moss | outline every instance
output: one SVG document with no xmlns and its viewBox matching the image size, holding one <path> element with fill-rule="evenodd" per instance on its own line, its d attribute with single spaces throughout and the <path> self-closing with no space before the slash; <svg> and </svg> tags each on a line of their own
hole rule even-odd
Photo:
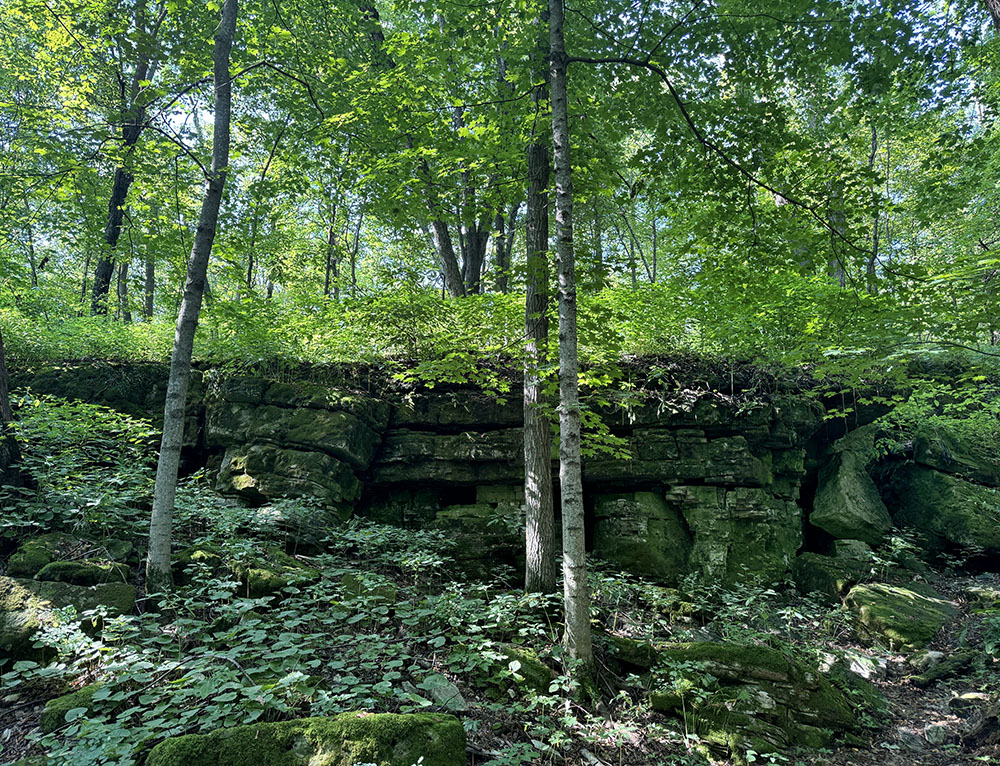
<svg viewBox="0 0 1000 766">
<path fill-rule="evenodd" d="M 113 582 L 123 582 L 129 579 L 131 572 L 130 568 L 123 564 L 102 562 L 80 561 L 54 561 L 44 566 L 35 576 L 39 580 L 56 581 L 79 585 L 94 585 Z"/>
<path fill-rule="evenodd" d="M 513 671 L 515 680 L 520 684 L 528 687 L 540 693 L 548 693 L 550 684 L 556 677 L 554 671 L 542 662 L 534 651 L 509 645 L 501 648 L 506 658 L 505 668 L 509 669 L 512 663 L 518 663 L 517 669 Z"/>
<path fill-rule="evenodd" d="M 919 688 L 926 688 L 938 681 L 958 676 L 969 669 L 977 657 L 979 653 L 968 651 L 959 651 L 952 654 L 920 674 L 910 678 L 910 682 Z"/>
<path fill-rule="evenodd" d="M 419 714 L 407 715 L 348 713 L 328 718 L 315 718 L 279 723 L 258 724 L 218 730 L 207 735 L 189 735 L 166 740 L 151 750 L 146 766 L 242 766 L 253 763 L 281 766 L 352 766 L 358 763 L 374 763 L 378 766 L 411 766 L 421 758 L 422 766 L 465 766 L 465 732 L 460 721 L 452 716 L 440 714 Z"/>
<path fill-rule="evenodd" d="M 103 684 L 95 683 L 83 687 L 78 690 L 51 700 L 46 704 L 39 720 L 40 729 L 45 733 L 50 733 L 61 727 L 65 722 L 65 715 L 70 709 L 83 708 L 91 711 L 93 704 L 93 695 Z"/>
<path fill-rule="evenodd" d="M 0 577 L 0 659 L 8 657 L 15 659 L 45 659 L 45 651 L 34 648 L 34 634 L 41 625 L 50 618 L 51 607 L 75 606 L 79 613 L 103 605 L 114 615 L 131 612 L 135 602 L 135 589 L 126 583 L 112 583 L 89 587 L 76 586 L 64 583 L 29 580 Z"/>
<path fill-rule="evenodd" d="M 7 575 L 11 577 L 33 577 L 45 566 L 59 556 L 60 552 L 77 542 L 76 538 L 63 533 L 49 533 L 31 539 L 24 543 L 9 559 L 7 569 Z"/>
<path fill-rule="evenodd" d="M 298 582 L 318 579 L 319 574 L 317 570 L 290 556 L 276 546 L 270 546 L 265 549 L 263 558 L 247 563 L 230 562 L 230 568 L 241 580 L 243 593 L 253 599 L 276 594 L 289 585 Z"/>
<path fill-rule="evenodd" d="M 608 633 L 604 638 L 605 648 L 608 655 L 620 664 L 643 671 L 648 671 L 656 664 L 659 654 L 656 647 L 650 643 Z"/>
<path fill-rule="evenodd" d="M 875 485 L 866 471 L 867 454 L 848 450 L 835 454 L 819 474 L 818 486 L 809 520 L 811 524 L 831 534 L 836 538 L 857 539 L 873 545 L 879 544 L 892 527 L 892 521 Z"/>
<path fill-rule="evenodd" d="M 173 560 L 172 567 L 175 581 L 180 584 L 187 584 L 197 569 L 203 566 L 212 571 L 220 569 L 224 564 L 223 558 L 212 549 L 202 546 L 192 546 L 180 552 Z"/>
<path fill-rule="evenodd" d="M 912 583 L 905 586 L 896 586 L 885 584 L 876 584 L 857 586 L 850 591 L 845 602 L 855 613 L 859 628 L 870 637 L 885 638 L 892 646 L 916 649 L 924 647 L 931 641 L 945 623 L 957 616 L 958 612 L 956 606 L 928 585 Z"/>
<path fill-rule="evenodd" d="M 895 514 L 895 521 L 915 527 L 923 533 L 932 552 L 937 552 L 952 546 L 972 552 L 979 551 L 995 555 L 1000 553 L 1000 490 L 971 483 L 942 472 L 916 464 L 906 464 L 894 472 L 891 487 L 899 507 Z"/>
<path fill-rule="evenodd" d="M 792 577 L 801 593 L 819 593 L 832 602 L 840 599 L 849 591 L 852 585 L 856 584 L 870 567 L 858 560 L 839 557 L 835 558 L 809 552 L 798 555 L 792 565 Z"/>
</svg>

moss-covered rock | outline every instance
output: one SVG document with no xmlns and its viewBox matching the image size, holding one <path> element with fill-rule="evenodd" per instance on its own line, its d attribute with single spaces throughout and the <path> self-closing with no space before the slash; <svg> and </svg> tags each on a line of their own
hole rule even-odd
<svg viewBox="0 0 1000 766">
<path fill-rule="evenodd" d="M 792 567 L 792 577 L 801 593 L 817 593 L 825 596 L 832 601 L 840 599 L 869 572 L 870 567 L 855 559 L 824 556 L 816 553 L 806 552 L 796 557 Z"/>
<path fill-rule="evenodd" d="M 68 550 L 78 542 L 77 538 L 64 533 L 49 533 L 32 538 L 24 543 L 10 558 L 7 565 L 7 575 L 11 577 L 18 577 L 23 578 L 34 577 L 41 569 Z"/>
<path fill-rule="evenodd" d="M 875 485 L 866 470 L 867 453 L 845 449 L 833 455 L 819 473 L 818 484 L 812 511 L 809 516 L 810 523 L 837 538 L 861 540 L 871 545 L 878 545 L 892 527 L 892 521 Z"/>
<path fill-rule="evenodd" d="M 801 511 L 796 502 L 775 496 L 765 489 L 745 487 L 680 486 L 672 488 L 666 495 L 667 503 L 677 508 L 683 516 L 693 536 L 693 543 L 689 559 L 689 569 L 699 572 L 709 579 L 727 583 L 744 581 L 748 575 L 778 580 L 787 572 L 803 540 Z"/>
<path fill-rule="evenodd" d="M 919 583 L 896 585 L 878 583 L 856 586 L 848 594 L 844 602 L 854 612 L 860 631 L 870 637 L 887 640 L 891 646 L 918 649 L 927 645 L 944 625 L 958 615 L 957 606 L 928 585 Z"/>
<path fill-rule="evenodd" d="M 542 694 L 548 693 L 550 684 L 556 677 L 556 673 L 543 662 L 534 651 L 513 645 L 505 645 L 499 648 L 504 657 L 502 669 L 509 671 L 515 682 Z"/>
<path fill-rule="evenodd" d="M 183 550 L 172 558 L 172 569 L 175 582 L 182 584 L 190 582 L 191 578 L 200 568 L 204 568 L 211 572 L 216 572 L 225 567 L 225 562 L 222 556 L 211 548 L 196 544 Z"/>
<path fill-rule="evenodd" d="M 936 551 L 954 547 L 974 553 L 1000 554 L 1000 490 L 972 483 L 934 469 L 915 464 L 907 464 L 896 470 L 891 483 L 891 493 L 898 507 L 894 514 L 896 522 L 914 527 L 922 532 L 931 550 Z"/>
<path fill-rule="evenodd" d="M 629 572 L 663 582 L 674 583 L 687 572 L 688 560 L 692 544 L 691 536 L 681 515 L 676 509 L 667 504 L 661 495 L 651 492 L 633 492 L 635 493 L 598 495 L 596 499 L 593 548 L 594 554 Z"/>
<path fill-rule="evenodd" d="M 995 440 L 992 434 L 977 433 L 967 426 L 970 421 L 958 421 L 950 428 L 941 425 L 925 426 L 919 429 L 914 439 L 914 459 L 916 463 L 982 484 L 1000 488 L 1000 461 L 997 454 Z"/>
<path fill-rule="evenodd" d="M 381 449 L 372 464 L 372 478 L 375 485 L 396 485 L 401 484 L 459 486 L 473 487 L 480 485 L 515 484 L 523 481 L 523 436 L 520 427 L 479 432 L 445 433 L 400 429 L 387 432 Z"/>
<path fill-rule="evenodd" d="M 660 666 L 670 669 L 674 677 L 687 678 L 697 691 L 686 692 L 683 701 L 677 688 L 657 689 L 650 696 L 653 708 L 671 714 L 685 714 L 689 726 L 710 743 L 730 751 L 739 759 L 742 752 L 773 753 L 791 745 L 818 747 L 828 745 L 834 734 L 856 731 L 861 727 L 845 694 L 814 668 L 773 649 L 752 645 L 698 642 L 657 645 Z M 707 677 L 717 679 L 717 686 L 701 687 Z"/>
<path fill-rule="evenodd" d="M 63 582 L 78 585 L 94 585 L 113 582 L 126 582 L 132 573 L 128 565 L 111 562 L 77 561 L 55 561 L 46 565 L 36 574 L 35 579 L 42 580 Z"/>
<path fill-rule="evenodd" d="M 460 721 L 452 716 L 441 714 L 414 714 L 410 715 L 347 713 L 329 718 L 312 718 L 286 722 L 258 724 L 218 730 L 207 735 L 189 735 L 167 739 L 152 750 L 146 762 L 147 766 L 243 766 L 254 763 L 272 766 L 354 766 L 361 763 L 371 763 L 377 766 L 412 766 L 420 760 L 421 766 L 465 766 L 465 731 Z"/>
<path fill-rule="evenodd" d="M 45 657 L 45 652 L 34 647 L 34 635 L 41 626 L 51 621 L 51 609 L 73 605 L 79 613 L 104 605 L 112 616 L 131 612 L 134 606 L 136 593 L 133 587 L 124 583 L 111 583 L 88 587 L 84 587 L 58 582 L 39 581 L 0 577 L 0 659 L 39 659 Z"/>
<path fill-rule="evenodd" d="M 240 496 L 253 503 L 261 503 L 281 497 L 315 497 L 336 512 L 315 522 L 329 525 L 338 518 L 348 515 L 361 490 L 361 485 L 349 465 L 323 452 L 284 448 L 264 443 L 235 446 L 226 450 L 216 483 L 216 491 Z"/>
<path fill-rule="evenodd" d="M 93 697 L 96 691 L 101 688 L 102 684 L 95 683 L 83 687 L 75 691 L 50 700 L 45 706 L 39 720 L 39 728 L 45 733 L 51 733 L 66 723 L 65 717 L 67 712 L 73 709 L 83 709 L 90 711 L 93 706 Z"/>
<path fill-rule="evenodd" d="M 229 563 L 230 570 L 241 580 L 241 594 L 253 598 L 258 598 L 277 594 L 284 588 L 296 583 L 315 581 L 319 578 L 318 570 L 289 555 L 276 546 L 268 546 L 260 557 L 250 561 Z"/>
</svg>

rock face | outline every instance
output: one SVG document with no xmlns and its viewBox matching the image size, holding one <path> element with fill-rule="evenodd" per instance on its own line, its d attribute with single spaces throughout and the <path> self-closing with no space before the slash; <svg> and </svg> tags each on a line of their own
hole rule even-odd
<svg viewBox="0 0 1000 766">
<path fill-rule="evenodd" d="M 929 547 L 937 551 L 949 548 L 958 548 L 968 554 L 1000 555 L 1000 490 L 972 483 L 923 465 L 910 463 L 901 467 L 893 477 L 891 490 L 898 506 L 893 518 L 899 523 L 914 527 L 923 534 Z"/>
<path fill-rule="evenodd" d="M 116 615 L 131 612 L 135 602 L 136 592 L 132 586 L 119 582 L 86 587 L 57 582 L 49 582 L 0 577 L 0 660 L 38 659 L 44 655 L 43 650 L 34 648 L 34 636 L 39 628 L 51 621 L 52 609 L 73 605 L 79 613 L 103 605 L 109 609 L 109 614 Z"/>
<path fill-rule="evenodd" d="M 855 613 L 857 622 L 862 631 L 872 638 L 885 641 L 893 646 L 911 649 L 919 649 L 925 647 L 945 624 L 959 615 L 956 605 L 926 584 L 912 583 L 904 586 L 879 583 L 855 586 L 847 595 L 845 603 Z"/>
<path fill-rule="evenodd" d="M 268 764 L 272 766 L 304 766 L 309 763 L 327 766 L 354 766 L 361 763 L 377 766 L 412 766 L 418 762 L 423 766 L 465 766 L 465 731 L 457 717 L 441 714 L 414 714 L 410 715 L 347 713 L 329 718 L 312 718 L 279 723 L 265 723 L 218 730 L 206 735 L 189 735 L 167 739 L 153 748 L 146 762 L 147 766 L 240 766 L 251 763 Z"/>
<path fill-rule="evenodd" d="M 595 554 L 623 568 L 649 577 L 657 581 L 673 582 L 688 571 L 688 559 L 692 544 L 690 532 L 678 510 L 667 503 L 661 495 L 649 491 L 625 494 L 598 495 L 595 504 L 594 542 L 593 549 Z"/>
<path fill-rule="evenodd" d="M 919 431 L 914 439 L 914 461 L 919 464 L 978 483 L 1000 488 L 1000 460 L 994 443 L 974 434 L 962 434 L 957 431 L 941 427 L 928 427 Z"/>
<path fill-rule="evenodd" d="M 199 424 L 190 440 L 216 473 L 216 489 L 256 506 L 271 506 L 284 497 L 304 499 L 317 508 L 314 521 L 288 533 L 298 542 L 322 540 L 343 518 L 356 513 L 384 522 L 455 531 L 457 555 L 466 569 L 485 571 L 499 561 L 520 569 L 523 465 L 520 398 L 513 396 L 502 402 L 471 390 L 428 391 L 393 400 L 331 384 L 277 382 L 258 377 L 234 377 L 206 371 L 192 393 L 191 422 Z M 707 390 L 668 403 L 651 397 L 628 412 L 609 409 L 601 414 L 613 435 L 625 444 L 631 459 L 591 456 L 584 460 L 585 493 L 595 553 L 627 570 L 669 583 L 692 571 L 730 582 L 752 575 L 773 580 L 785 574 L 803 541 L 802 483 L 823 422 L 822 404 L 782 392 L 747 405 Z M 160 372 L 143 367 L 134 377 L 150 389 L 140 395 L 124 396 L 129 374 L 124 369 L 102 370 L 86 380 L 105 392 L 95 400 L 135 412 L 161 393 Z M 73 370 L 70 381 L 63 372 L 34 375 L 31 386 L 94 400 L 96 395 L 72 386 L 80 370 Z"/>
<path fill-rule="evenodd" d="M 710 744 L 731 752 L 738 758 L 748 749 L 762 754 L 778 752 L 792 745 L 819 747 L 827 746 L 836 734 L 856 731 L 861 728 L 847 696 L 817 670 L 764 646 L 697 642 L 656 646 L 654 650 L 661 666 L 677 668 L 676 674 L 695 683 L 694 689 L 677 686 L 653 691 L 649 698 L 654 709 L 670 714 L 685 716 L 688 725 Z M 700 688 L 707 674 L 718 681 L 712 688 Z"/>
</svg>

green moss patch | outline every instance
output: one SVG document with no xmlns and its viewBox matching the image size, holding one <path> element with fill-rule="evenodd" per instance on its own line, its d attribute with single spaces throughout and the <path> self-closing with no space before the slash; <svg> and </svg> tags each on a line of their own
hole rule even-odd
<svg viewBox="0 0 1000 766">
<path fill-rule="evenodd" d="M 855 586 L 844 601 L 854 613 L 861 632 L 872 638 L 885 639 L 891 646 L 912 649 L 923 648 L 931 641 L 945 623 L 959 615 L 956 606 L 928 585 L 917 583 L 902 585 L 880 584 Z"/>
<path fill-rule="evenodd" d="M 302 719 L 288 722 L 258 724 L 218 730 L 207 735 L 190 735 L 168 739 L 156 746 L 147 759 L 147 766 L 244 766 L 249 763 L 276 766 L 353 766 L 360 763 L 370 763 L 379 766 L 411 766 L 420 760 L 421 766 L 465 766 L 465 733 L 460 721 L 453 716 L 441 714 L 415 714 L 411 715 L 346 713 L 335 717 Z"/>
</svg>

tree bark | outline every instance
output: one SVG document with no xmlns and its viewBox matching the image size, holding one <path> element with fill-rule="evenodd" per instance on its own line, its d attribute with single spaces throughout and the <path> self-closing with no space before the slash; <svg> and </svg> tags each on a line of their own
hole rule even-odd
<svg viewBox="0 0 1000 766">
<path fill-rule="evenodd" d="M 150 252 L 146 257 L 145 266 L 144 293 L 144 304 L 143 315 L 148 320 L 152 320 L 154 309 L 155 277 L 155 258 Z"/>
<path fill-rule="evenodd" d="M 570 658 L 578 663 L 579 672 L 586 677 L 593 671 L 593 657 L 590 624 L 590 596 L 587 578 L 582 477 L 581 436 L 581 415 L 578 386 L 579 368 L 577 341 L 577 316 L 573 230 L 573 201 L 567 97 L 567 56 L 565 48 L 563 0 L 549 0 L 550 58 L 550 77 L 555 178 L 559 308 L 560 471 L 565 619 L 564 645 Z"/>
<path fill-rule="evenodd" d="M 549 288 L 548 251 L 549 219 L 548 212 L 549 164 L 548 147 L 543 141 L 534 141 L 527 149 L 529 186 L 527 199 L 526 240 L 526 286 L 525 327 L 527 341 L 524 374 L 524 427 L 526 550 L 525 591 L 549 593 L 556 591 L 556 570 L 551 451 L 552 437 L 550 424 L 544 409 L 544 398 L 541 371 L 547 361 Z"/>
<path fill-rule="evenodd" d="M 221 22 L 216 30 L 213 60 L 213 78 L 215 89 L 213 152 L 197 229 L 189 260 L 183 298 L 178 314 L 165 403 L 163 433 L 157 468 L 150 528 L 149 550 L 146 565 L 147 592 L 158 592 L 170 587 L 172 580 L 170 561 L 173 513 L 184 428 L 185 408 L 190 376 L 193 344 L 206 283 L 207 267 L 215 235 L 229 160 L 232 86 L 229 68 L 230 55 L 236 30 L 237 0 L 224 0 Z"/>
<path fill-rule="evenodd" d="M 1000 36 L 1000 0 L 985 0 L 985 4 L 988 11 L 997 35 Z"/>
<path fill-rule="evenodd" d="M 9 388 L 8 375 L 2 331 L 0 331 L 0 485 L 22 486 L 26 483 L 31 483 L 30 478 L 20 467 L 21 457 L 18 443 L 10 429 L 13 418 L 9 397 Z"/>
<path fill-rule="evenodd" d="M 115 251 L 122 227 L 123 213 L 129 189 L 134 179 L 133 175 L 124 164 L 116 167 L 113 179 L 104 238 L 105 246 L 99 256 L 95 271 L 91 305 L 92 314 L 107 314 L 111 282 L 114 274 Z M 146 105 L 139 103 L 144 83 L 155 76 L 157 63 L 149 51 L 153 49 L 151 45 L 144 48 L 138 59 L 127 91 L 123 73 L 119 73 L 119 84 L 124 122 L 122 126 L 122 139 L 126 160 L 133 151 L 145 126 Z M 146 27 L 146 2 L 140 2 L 135 9 L 134 28 L 137 34 L 148 34 L 152 41 L 156 40 L 160 26 L 166 17 L 166 10 L 164 4 L 159 4 L 157 15 L 148 31 Z"/>
<path fill-rule="evenodd" d="M 119 315 L 122 321 L 126 323 L 131 323 L 132 319 L 128 304 L 128 278 L 129 260 L 123 260 L 119 265 L 117 279 L 117 294 L 119 310 Z"/>
</svg>

